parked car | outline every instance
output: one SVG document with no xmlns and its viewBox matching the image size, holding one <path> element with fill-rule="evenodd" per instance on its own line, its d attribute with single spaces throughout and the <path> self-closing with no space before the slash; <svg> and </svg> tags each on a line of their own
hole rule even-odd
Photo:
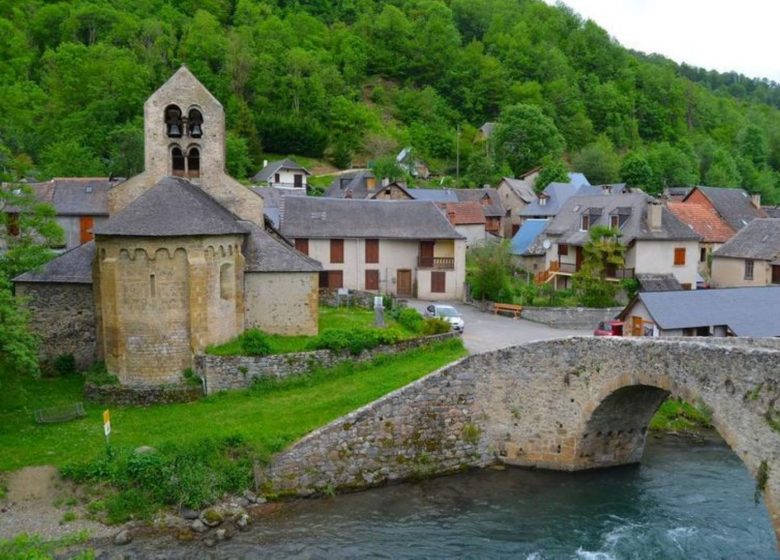
<svg viewBox="0 0 780 560">
<path fill-rule="evenodd" d="M 593 332 L 594 336 L 623 336 L 623 332 L 624 322 L 622 321 L 613 320 L 613 321 L 601 321 Z"/>
<path fill-rule="evenodd" d="M 431 304 L 426 309 L 425 315 L 429 317 L 438 318 L 450 323 L 452 329 L 459 332 L 463 332 L 465 324 L 463 319 L 459 312 L 453 307 L 449 305 Z"/>
</svg>

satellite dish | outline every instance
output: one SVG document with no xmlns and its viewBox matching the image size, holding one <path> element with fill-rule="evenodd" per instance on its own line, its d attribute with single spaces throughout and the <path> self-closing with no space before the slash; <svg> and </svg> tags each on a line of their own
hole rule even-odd
<svg viewBox="0 0 780 560">
<path fill-rule="evenodd" d="M 551 245 L 551 243 L 549 239 L 545 239 L 542 244 L 543 248 L 546 250 L 550 249 Z"/>
</svg>

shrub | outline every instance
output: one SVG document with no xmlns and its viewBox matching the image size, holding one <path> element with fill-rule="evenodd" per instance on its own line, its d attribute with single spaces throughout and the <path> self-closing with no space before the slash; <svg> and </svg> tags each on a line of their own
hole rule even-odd
<svg viewBox="0 0 780 560">
<path fill-rule="evenodd" d="M 397 342 L 401 337 L 397 331 L 390 329 L 374 329 L 361 328 L 357 329 L 333 329 L 327 330 L 312 339 L 309 344 L 309 349 L 325 349 L 337 352 L 349 351 L 353 355 L 359 354 L 364 350 L 368 350 L 384 344 L 391 344 Z"/>
<path fill-rule="evenodd" d="M 98 386 L 109 385 L 115 385 L 119 384 L 118 378 L 114 375 L 108 373 L 104 362 L 96 362 L 84 373 L 86 381 L 91 384 Z"/>
<path fill-rule="evenodd" d="M 77 373 L 75 359 L 72 354 L 64 354 L 56 357 L 53 362 L 52 366 L 55 374 L 59 376 L 68 376 Z"/>
<path fill-rule="evenodd" d="M 410 332 L 419 333 L 423 331 L 423 318 L 418 311 L 412 308 L 404 307 L 406 308 L 400 308 L 393 316 L 396 321 Z"/>
<path fill-rule="evenodd" d="M 421 331 L 425 335 L 431 335 L 447 333 L 452 329 L 450 323 L 439 318 L 424 319 Z"/>
<path fill-rule="evenodd" d="M 240 336 L 240 342 L 243 353 L 250 356 L 264 356 L 270 354 L 272 350 L 270 342 L 266 334 L 259 330 L 255 329 L 249 329 Z"/>
</svg>

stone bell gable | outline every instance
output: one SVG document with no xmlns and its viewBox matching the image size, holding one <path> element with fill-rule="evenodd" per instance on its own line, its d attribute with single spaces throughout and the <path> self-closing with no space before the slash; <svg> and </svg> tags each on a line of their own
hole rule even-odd
<svg viewBox="0 0 780 560">
<path fill-rule="evenodd" d="M 109 211 L 112 216 L 120 211 L 165 177 L 183 177 L 196 184 L 216 200 L 242 219 L 263 223 L 263 200 L 227 174 L 225 168 L 225 116 L 223 106 L 186 67 L 182 66 L 172 77 L 148 98 L 144 105 L 145 170 L 111 191 L 109 198 Z"/>
</svg>

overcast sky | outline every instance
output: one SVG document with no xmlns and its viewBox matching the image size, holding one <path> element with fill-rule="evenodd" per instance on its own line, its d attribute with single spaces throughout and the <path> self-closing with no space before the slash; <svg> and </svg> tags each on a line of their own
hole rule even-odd
<svg viewBox="0 0 780 560">
<path fill-rule="evenodd" d="M 593 20 L 624 46 L 648 53 L 659 53 L 675 61 L 724 72 L 733 70 L 752 77 L 768 78 L 780 83 L 780 0 L 563 0 L 567 5 L 584 18 Z M 556 0 L 544 0 L 550 4 L 555 4 Z"/>
</svg>

